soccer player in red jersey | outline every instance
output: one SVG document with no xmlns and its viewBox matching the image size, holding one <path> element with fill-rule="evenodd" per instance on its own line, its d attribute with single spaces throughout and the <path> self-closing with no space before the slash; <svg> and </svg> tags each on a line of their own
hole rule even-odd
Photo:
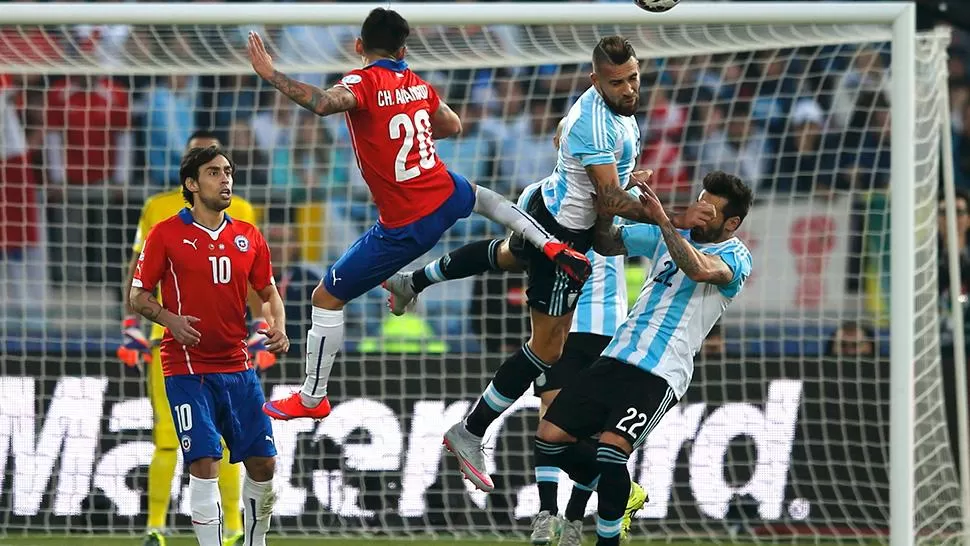
<svg viewBox="0 0 970 546">
<path fill-rule="evenodd" d="M 273 484 L 276 451 L 270 419 L 260 410 L 265 399 L 248 353 L 247 294 L 250 285 L 263 301 L 268 326 L 265 330 L 267 351 L 284 354 L 290 345 L 285 333 L 285 309 L 273 279 L 269 248 L 256 227 L 224 213 L 232 200 L 233 164 L 227 152 L 214 147 L 191 149 L 183 159 L 180 169 L 184 199 L 192 206 L 157 224 L 148 235 L 136 267 L 130 294 L 131 307 L 145 317 L 166 327 L 160 346 L 165 387 L 185 461 L 189 467 L 192 523 L 200 546 L 222 546 L 222 515 L 218 482 L 222 437 L 230 451 L 231 463 L 243 462 L 246 472 L 243 497 L 246 544 L 264 546 L 275 499 Z M 160 284 L 163 305 L 152 295 Z"/>
<path fill-rule="evenodd" d="M 333 88 L 322 90 L 291 78 L 277 70 L 257 33 L 249 34 L 248 54 L 255 72 L 299 105 L 321 116 L 345 112 L 359 167 L 380 213 L 379 222 L 359 239 L 331 266 L 313 295 L 312 326 L 307 335 L 306 378 L 301 390 L 286 399 L 268 402 L 263 410 L 273 418 L 284 420 L 302 417 L 323 418 L 330 414 L 327 385 L 334 359 L 344 339 L 343 307 L 346 303 L 379 285 L 403 267 L 430 250 L 456 221 L 475 211 L 513 230 L 539 249 L 565 274 L 583 283 L 591 270 L 588 259 L 552 235 L 519 207 L 490 190 L 474 185 L 463 177 L 448 170 L 435 153 L 434 139 L 448 138 L 461 132 L 461 120 L 439 97 L 434 88 L 411 71 L 404 60 L 410 27 L 404 17 L 390 9 L 376 8 L 364 20 L 355 49 L 364 62 L 364 68 L 351 71 Z M 478 263 L 457 263 L 453 267 L 478 269 Z"/>
</svg>

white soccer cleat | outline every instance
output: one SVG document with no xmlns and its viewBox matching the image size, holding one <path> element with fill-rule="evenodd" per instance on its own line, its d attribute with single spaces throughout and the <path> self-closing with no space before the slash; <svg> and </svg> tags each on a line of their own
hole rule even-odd
<svg viewBox="0 0 970 546">
<path fill-rule="evenodd" d="M 573 521 L 567 521 L 563 520 L 562 524 L 558 546 L 582 546 L 582 532 L 583 524 L 581 520 Z"/>
<path fill-rule="evenodd" d="M 413 289 L 411 273 L 404 273 L 398 272 L 393 275 L 381 285 L 392 294 L 388 299 L 389 308 L 394 315 L 399 316 L 403 315 L 407 312 L 413 310 L 417 299 L 417 294 Z"/>
<path fill-rule="evenodd" d="M 532 531 L 530 538 L 531 544 L 538 546 L 549 546 L 558 535 L 561 524 L 561 519 L 547 511 L 541 511 L 533 518 Z"/>
<path fill-rule="evenodd" d="M 491 492 L 494 488 L 493 482 L 485 469 L 484 451 L 482 445 L 482 439 L 467 431 L 462 421 L 454 425 L 445 433 L 443 443 L 446 448 L 458 459 L 460 472 L 480 490 L 487 493 Z"/>
</svg>

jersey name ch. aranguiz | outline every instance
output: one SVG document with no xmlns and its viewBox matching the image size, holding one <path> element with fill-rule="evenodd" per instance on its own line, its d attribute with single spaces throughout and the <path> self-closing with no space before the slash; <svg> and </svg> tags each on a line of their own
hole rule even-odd
<svg viewBox="0 0 970 546">
<path fill-rule="evenodd" d="M 632 116 L 619 116 L 612 111 L 595 88 L 591 87 L 571 107 L 566 117 L 561 138 L 557 166 L 552 174 L 542 181 L 542 193 L 546 207 L 563 227 L 575 230 L 586 230 L 595 223 L 596 215 L 593 201 L 590 194 L 596 192 L 584 168 L 588 166 L 615 163 L 618 171 L 620 186 L 625 187 L 631 174 L 635 169 L 640 149 L 640 132 L 636 119 Z"/>
<path fill-rule="evenodd" d="M 357 106 L 346 114 L 352 145 L 363 179 L 369 188 L 380 215 L 380 222 L 387 228 L 401 227 L 431 214 L 454 193 L 454 182 L 436 153 L 430 124 L 441 100 L 434 88 L 411 71 L 403 61 L 380 60 L 362 69 L 354 70 L 343 77 L 338 85 L 352 92 L 357 100 Z"/>
<path fill-rule="evenodd" d="M 630 256 L 645 256 L 652 259 L 652 267 L 639 296 L 627 319 L 621 325 L 602 355 L 633 365 L 665 379 L 679 399 L 685 395 L 693 373 L 693 357 L 701 348 L 703 341 L 727 307 L 740 293 L 752 267 L 752 257 L 744 243 L 735 237 L 716 244 L 690 243 L 703 253 L 720 257 L 733 272 L 732 282 L 721 286 L 693 281 L 677 267 L 670 254 L 658 227 L 646 224 L 622 226 L 623 240 Z M 689 231 L 685 230 L 680 233 L 690 241 Z"/>
</svg>

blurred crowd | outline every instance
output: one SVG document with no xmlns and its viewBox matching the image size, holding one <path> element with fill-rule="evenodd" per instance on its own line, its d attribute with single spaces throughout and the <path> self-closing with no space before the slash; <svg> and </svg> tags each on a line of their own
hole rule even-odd
<svg viewBox="0 0 970 546">
<path fill-rule="evenodd" d="M 350 148 L 350 137 L 341 117 L 321 119 L 302 110 L 250 73 L 113 76 L 8 73 L 0 76 L 0 241 L 6 282 L 20 282 L 20 300 L 40 303 L 48 286 L 109 286 L 117 293 L 141 206 L 148 195 L 177 185 L 179 160 L 186 140 L 195 130 L 210 130 L 230 149 L 237 164 L 235 191 L 257 205 L 292 306 L 291 316 L 303 317 L 308 293 L 325 266 L 376 218 Z M 696 196 L 701 175 L 715 168 L 737 173 L 757 189 L 759 202 L 848 199 L 863 201 L 865 213 L 855 220 L 847 291 L 860 292 L 868 254 L 888 257 L 886 236 L 874 241 L 865 236 L 870 214 L 884 212 L 878 199 L 890 182 L 889 44 L 864 44 L 672 57 L 644 61 L 640 120 L 642 137 L 641 166 L 655 170 L 654 187 L 677 206 Z M 463 119 L 463 135 L 436 143 L 437 154 L 453 169 L 514 199 L 523 187 L 548 175 L 557 164 L 551 136 L 573 100 L 589 86 L 587 64 L 422 71 Z M 0 26 L 0 64 L 90 55 L 105 66 L 119 66 L 144 53 L 174 59 L 204 56 L 200 43 L 173 35 L 145 42 L 142 29 L 121 25 L 59 27 L 58 31 Z M 515 286 L 485 279 L 463 283 L 423 302 L 433 332 L 457 338 L 487 330 L 488 296 L 500 299 L 501 331 L 517 335 Z M 957 185 L 970 190 L 970 38 L 956 29 L 950 52 L 952 123 Z M 333 52 L 333 59 L 345 58 L 357 33 L 354 27 L 260 27 L 281 62 L 303 62 L 307 51 Z M 357 338 L 380 335 L 383 294 L 375 293 L 349 309 Z M 501 235 L 486 220 L 470 218 L 435 250 L 439 254 L 478 238 Z M 214 32 L 241 49 L 246 28 L 195 29 L 191 32 Z M 960 203 L 961 246 L 970 257 L 968 199 Z M 333 84 L 341 73 L 300 73 L 297 77 L 322 86 Z"/>
</svg>

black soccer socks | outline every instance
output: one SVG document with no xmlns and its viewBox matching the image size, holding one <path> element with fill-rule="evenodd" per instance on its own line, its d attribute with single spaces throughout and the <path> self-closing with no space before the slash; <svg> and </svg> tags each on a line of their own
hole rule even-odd
<svg viewBox="0 0 970 546">
<path fill-rule="evenodd" d="M 480 437 L 484 435 L 487 428 L 493 421 L 514 403 L 535 379 L 549 368 L 527 345 L 523 345 L 519 350 L 504 361 L 485 390 L 472 411 L 465 420 L 467 430 L 473 434 Z"/>
<path fill-rule="evenodd" d="M 596 546 L 615 546 L 619 545 L 622 521 L 630 490 L 630 476 L 627 467 L 629 456 L 621 448 L 608 444 L 600 443 L 596 451 L 596 461 L 600 476 L 597 488 L 598 494 L 598 513 L 596 529 L 598 541 Z"/>
<path fill-rule="evenodd" d="M 493 239 L 474 242 L 464 246 L 430 263 L 423 268 L 412 272 L 412 285 L 415 292 L 419 293 L 430 285 L 449 280 L 465 278 L 481 274 L 490 271 L 498 271 L 498 250 L 502 241 L 501 239 Z"/>
</svg>

